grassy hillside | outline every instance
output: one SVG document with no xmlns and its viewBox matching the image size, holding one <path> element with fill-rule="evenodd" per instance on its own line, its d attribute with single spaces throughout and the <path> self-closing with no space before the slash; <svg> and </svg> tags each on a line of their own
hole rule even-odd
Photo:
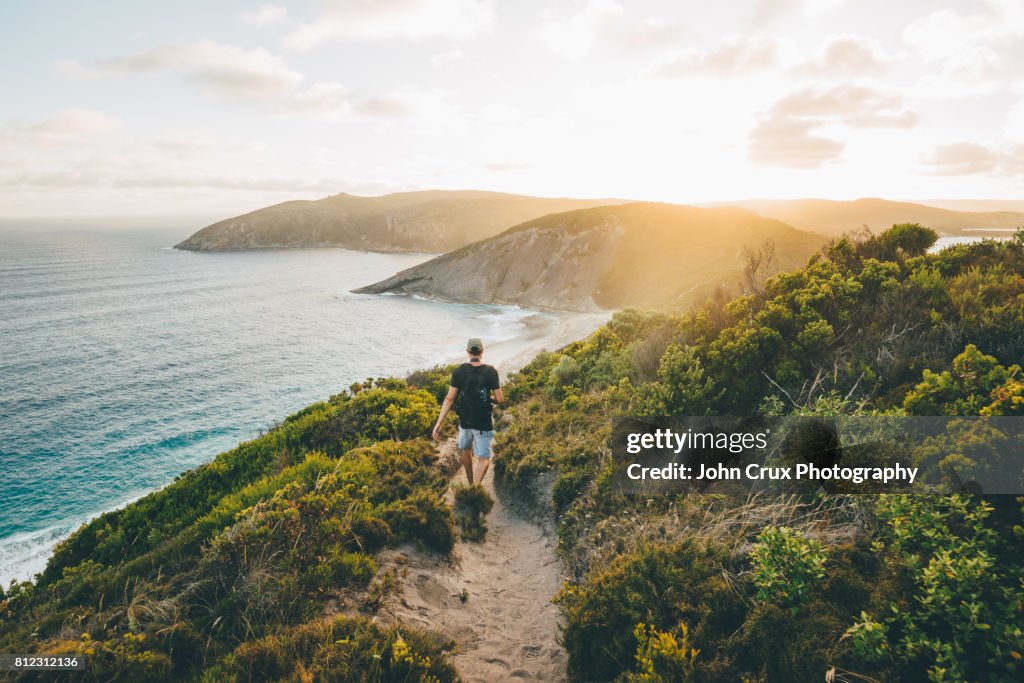
<svg viewBox="0 0 1024 683">
<path fill-rule="evenodd" d="M 595 200 L 533 197 L 481 191 L 424 191 L 392 194 L 376 197 L 340 194 L 314 201 L 289 201 L 218 222 L 204 228 L 178 244 L 176 248 L 197 251 L 226 251 L 273 248 L 296 248 L 334 246 L 360 250 L 395 252 L 405 251 L 438 252 L 447 251 L 493 235 L 508 227 L 538 216 L 572 209 L 617 203 L 610 199 Z"/>
<path fill-rule="evenodd" d="M 557 520 L 561 551 L 571 577 L 557 599 L 564 611 L 570 676 L 575 680 L 819 681 L 830 671 L 836 680 L 935 681 L 1011 681 L 1024 676 L 1023 497 L 814 495 L 778 497 L 739 494 L 638 496 L 615 492 L 609 446 L 612 418 L 617 415 L 789 414 L 945 414 L 1024 415 L 1024 378 L 1018 363 L 1024 354 L 1024 232 L 1011 242 L 988 242 L 924 254 L 935 234 L 915 226 L 898 226 L 874 239 L 834 242 L 806 268 L 769 279 L 764 291 L 680 316 L 624 311 L 589 339 L 539 357 L 521 373 L 508 392 L 516 402 L 496 443 L 498 482 L 505 492 L 547 507 Z M 962 429 L 941 446 L 951 459 L 985 457 L 985 444 L 999 434 Z"/>
<path fill-rule="evenodd" d="M 850 201 L 838 201 L 818 199 L 784 200 L 744 200 L 734 204 L 756 211 L 764 216 L 779 220 L 800 229 L 835 237 L 867 227 L 877 233 L 894 224 L 907 223 L 921 223 L 943 234 L 959 234 L 963 228 L 1013 228 L 1024 227 L 1024 213 L 1019 210 L 982 211 L 970 210 L 954 210 L 910 202 L 900 202 L 871 198 Z"/>
<path fill-rule="evenodd" d="M 754 283 L 773 271 L 801 266 L 825 239 L 745 210 L 732 208 L 709 209 L 656 203 L 633 203 L 552 214 L 523 223 L 500 234 L 406 270 L 382 282 L 357 290 L 366 293 L 397 292 L 453 301 L 506 303 L 532 307 L 581 311 L 627 307 L 684 308 L 726 285 L 735 286 L 742 282 L 749 255 L 757 254 L 761 271 L 747 274 Z"/>
<path fill-rule="evenodd" d="M 926 254 L 935 232 L 904 224 L 868 240 L 832 242 L 803 268 L 779 274 L 749 294 L 682 314 L 624 310 L 598 332 L 555 353 L 542 353 L 507 385 L 508 407 L 498 422 L 496 472 L 503 494 L 554 516 L 568 580 L 556 598 L 564 613 L 570 678 L 580 681 L 792 681 L 796 680 L 1015 681 L 1024 675 L 1024 499 L 1009 496 L 697 495 L 626 496 L 611 488 L 608 438 L 612 416 L 627 414 L 1024 414 L 1024 232 L 1006 243 L 984 242 Z M 457 680 L 446 654 L 454 644 L 409 625 L 384 627 L 371 619 L 396 580 L 377 564 L 378 550 L 407 542 L 444 556 L 456 540 L 452 511 L 443 500 L 448 468 L 425 437 L 447 384 L 447 372 L 441 368 L 402 379 L 370 381 L 292 415 L 273 430 L 185 474 L 168 487 L 85 525 L 60 546 L 38 582 L 12 585 L 0 597 L 0 651 L 87 654 L 86 680 L 150 681 L 155 680 Z M 963 458 L 980 457 L 993 433 L 951 432 L 948 450 Z"/>
<path fill-rule="evenodd" d="M 422 440 L 439 409 L 435 394 L 396 379 L 354 388 L 293 415 L 272 431 L 188 472 L 167 487 L 85 525 L 60 545 L 36 584 L 14 584 L 0 598 L 0 650 L 7 652 L 78 653 L 89 661 L 85 680 L 108 681 L 202 680 L 455 680 L 457 676 L 445 657 L 451 643 L 413 628 L 382 627 L 369 618 L 394 584 L 394 575 L 379 573 L 373 555 L 382 548 L 412 542 L 431 552 L 448 554 L 456 539 L 452 512 L 443 500 L 449 473 L 432 444 Z M 446 383 L 443 374 L 420 376 L 420 384 Z M 30 671 L 18 680 L 36 680 Z"/>
</svg>

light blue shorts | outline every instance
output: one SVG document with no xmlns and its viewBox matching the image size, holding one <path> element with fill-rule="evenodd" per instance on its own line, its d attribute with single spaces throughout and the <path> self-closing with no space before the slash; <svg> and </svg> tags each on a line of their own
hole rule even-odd
<svg viewBox="0 0 1024 683">
<path fill-rule="evenodd" d="M 474 453 L 477 457 L 486 458 L 490 458 L 492 454 L 491 445 L 494 433 L 493 430 L 486 431 L 475 429 L 465 429 L 460 426 L 458 434 L 458 449 L 463 450 L 468 449 L 472 445 Z"/>
</svg>

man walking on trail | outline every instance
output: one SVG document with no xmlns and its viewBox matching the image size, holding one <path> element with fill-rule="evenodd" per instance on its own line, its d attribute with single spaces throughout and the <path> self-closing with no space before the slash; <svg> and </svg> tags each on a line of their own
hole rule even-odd
<svg viewBox="0 0 1024 683">
<path fill-rule="evenodd" d="M 500 388 L 498 372 L 494 367 L 482 363 L 483 343 L 479 338 L 470 338 L 467 344 L 468 360 L 453 371 L 448 392 L 443 402 L 438 420 L 433 430 L 433 438 L 437 441 L 443 421 L 453 406 L 459 418 L 458 447 L 470 486 L 474 483 L 473 468 L 473 454 L 482 460 L 479 475 L 474 481 L 481 484 L 487 471 L 491 456 L 491 443 L 493 436 L 492 403 L 500 404 L 503 400 L 503 394 Z"/>
</svg>

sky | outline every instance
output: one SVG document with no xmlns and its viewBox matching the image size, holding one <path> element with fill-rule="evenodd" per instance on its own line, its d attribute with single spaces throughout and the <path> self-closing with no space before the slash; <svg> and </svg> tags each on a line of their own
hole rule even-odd
<svg viewBox="0 0 1024 683">
<path fill-rule="evenodd" d="M 614 197 L 690 203 L 759 197 L 1024 199 L 1024 3 L 1020 0 L 732 0 L 714 3 L 689 0 L 335 0 L 263 3 L 4 0 L 0 16 L 0 217 L 120 215 L 235 214 L 288 199 L 315 199 L 340 192 L 372 194 L 421 189 L 485 189 L 549 196 Z"/>
</svg>

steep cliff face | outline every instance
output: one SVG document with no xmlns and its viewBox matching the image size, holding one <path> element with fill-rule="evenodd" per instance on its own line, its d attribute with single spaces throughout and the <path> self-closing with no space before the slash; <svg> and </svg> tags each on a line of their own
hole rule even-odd
<svg viewBox="0 0 1024 683">
<path fill-rule="evenodd" d="M 737 280 L 742 268 L 744 247 L 756 250 L 768 240 L 773 241 L 780 269 L 799 266 L 824 242 L 823 238 L 759 216 L 749 211 L 731 208 L 708 209 L 653 203 L 633 203 L 568 212 L 542 217 L 401 272 L 381 282 L 356 290 L 361 293 L 398 293 L 456 302 L 514 304 L 532 308 L 580 311 L 592 311 L 630 306 L 661 307 L 683 306 L 721 284 Z"/>
<path fill-rule="evenodd" d="M 332 246 L 371 251 L 447 251 L 496 234 L 510 226 L 550 213 L 615 203 L 617 200 L 593 200 L 542 198 L 474 191 L 429 191 L 392 194 L 380 197 L 364 197 L 342 194 L 315 201 L 290 201 L 219 222 L 202 229 L 175 247 L 195 251 L 225 251 L 274 248 L 306 248 Z"/>
<path fill-rule="evenodd" d="M 618 226 L 602 225 L 574 235 L 553 228 L 507 233 L 441 256 L 426 263 L 399 273 L 384 281 L 356 291 L 367 293 L 396 292 L 455 302 L 516 304 L 534 308 L 585 311 L 594 311 L 600 308 L 592 298 L 601 275 L 607 268 L 622 230 Z"/>
</svg>

